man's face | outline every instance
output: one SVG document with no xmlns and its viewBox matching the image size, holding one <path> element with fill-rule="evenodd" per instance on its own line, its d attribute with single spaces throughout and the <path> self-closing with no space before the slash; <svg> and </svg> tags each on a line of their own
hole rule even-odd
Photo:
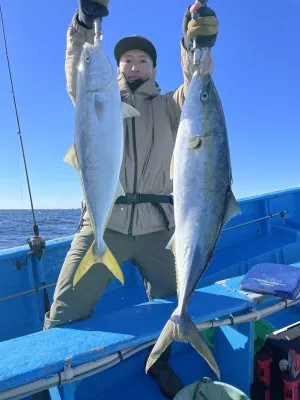
<svg viewBox="0 0 300 400">
<path fill-rule="evenodd" d="M 138 79 L 146 80 L 156 72 L 153 66 L 153 62 L 150 56 L 145 52 L 140 50 L 134 49 L 135 50 L 130 50 L 126 52 L 121 56 L 119 64 L 118 73 L 123 73 L 127 81 L 134 81 Z"/>
</svg>

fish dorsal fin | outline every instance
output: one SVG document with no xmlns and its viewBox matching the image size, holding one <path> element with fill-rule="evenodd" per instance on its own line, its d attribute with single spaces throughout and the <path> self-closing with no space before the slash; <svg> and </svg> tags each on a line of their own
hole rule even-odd
<svg viewBox="0 0 300 400">
<path fill-rule="evenodd" d="M 63 159 L 66 163 L 68 163 L 76 168 L 77 172 L 78 170 L 78 161 L 76 149 L 74 142 L 70 147 L 66 154 L 65 155 Z"/>
<path fill-rule="evenodd" d="M 121 109 L 122 115 L 124 119 L 127 118 L 137 117 L 141 115 L 140 114 L 137 110 L 137 109 L 128 104 L 124 102 L 121 102 Z"/>
<path fill-rule="evenodd" d="M 223 222 L 223 226 L 232 218 L 237 215 L 241 214 L 241 210 L 233 193 L 231 189 L 228 195 L 228 197 L 227 206 Z"/>
<path fill-rule="evenodd" d="M 172 181 L 174 174 L 174 152 L 171 159 L 170 168 L 170 178 Z"/>
</svg>

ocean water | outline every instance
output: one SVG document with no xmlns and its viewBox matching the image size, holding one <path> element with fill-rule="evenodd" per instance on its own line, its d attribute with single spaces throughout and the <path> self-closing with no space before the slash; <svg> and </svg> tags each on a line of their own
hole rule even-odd
<svg viewBox="0 0 300 400">
<path fill-rule="evenodd" d="M 46 210 L 35 210 L 35 214 L 36 222 L 39 228 L 39 234 L 46 240 L 54 239 L 76 234 L 79 223 L 81 211 L 80 209 L 51 209 Z M 5 249 L 17 246 L 27 245 L 27 239 L 33 235 L 33 222 L 31 210 L 0 210 L 0 249 Z"/>
</svg>

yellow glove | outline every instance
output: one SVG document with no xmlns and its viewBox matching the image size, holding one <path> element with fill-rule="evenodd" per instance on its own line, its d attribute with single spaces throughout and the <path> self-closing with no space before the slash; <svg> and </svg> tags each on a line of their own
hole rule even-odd
<svg viewBox="0 0 300 400">
<path fill-rule="evenodd" d="M 215 13 L 211 8 L 207 7 L 201 7 L 201 5 L 198 1 L 197 3 L 189 7 L 185 13 L 183 22 L 183 26 L 184 42 L 187 49 L 192 46 L 192 40 L 197 37 L 197 44 L 201 47 L 211 47 L 215 44 L 218 32 L 219 23 Z M 197 19 L 192 19 L 192 13 L 197 12 Z"/>
</svg>

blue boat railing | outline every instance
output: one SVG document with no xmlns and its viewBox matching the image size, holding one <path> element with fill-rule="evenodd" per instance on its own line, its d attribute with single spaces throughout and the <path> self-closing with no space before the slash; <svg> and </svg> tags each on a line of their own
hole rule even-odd
<svg viewBox="0 0 300 400">
<path fill-rule="evenodd" d="M 298 210 L 298 204 L 300 200 L 300 188 L 297 188 L 239 200 L 242 214 L 233 219 L 226 225 L 216 249 L 214 256 L 208 269 L 201 280 L 199 287 L 211 284 L 221 279 L 245 274 L 256 262 L 275 262 L 290 263 L 297 262 L 300 257 L 299 239 L 300 235 L 300 214 Z M 28 257 L 28 264 L 17 269 L 17 262 L 24 261 L 29 250 L 28 246 L 5 250 L 0 250 L 0 269 L 2 279 L 0 285 L 0 311 L 4 318 L 0 324 L 0 340 L 5 340 L 11 338 L 38 331 L 42 329 L 45 310 L 44 290 L 46 290 L 51 303 L 59 272 L 66 254 L 70 247 L 73 236 L 46 241 L 46 248 L 40 262 L 36 257 Z M 113 309 L 117 306 L 117 301 L 113 298 L 120 299 L 119 307 L 147 300 L 145 296 L 142 282 L 135 268 L 128 268 L 128 277 L 123 288 L 115 280 L 110 284 L 100 302 L 105 307 Z M 133 295 L 122 299 L 122 295 L 128 286 L 132 289 Z"/>
</svg>

